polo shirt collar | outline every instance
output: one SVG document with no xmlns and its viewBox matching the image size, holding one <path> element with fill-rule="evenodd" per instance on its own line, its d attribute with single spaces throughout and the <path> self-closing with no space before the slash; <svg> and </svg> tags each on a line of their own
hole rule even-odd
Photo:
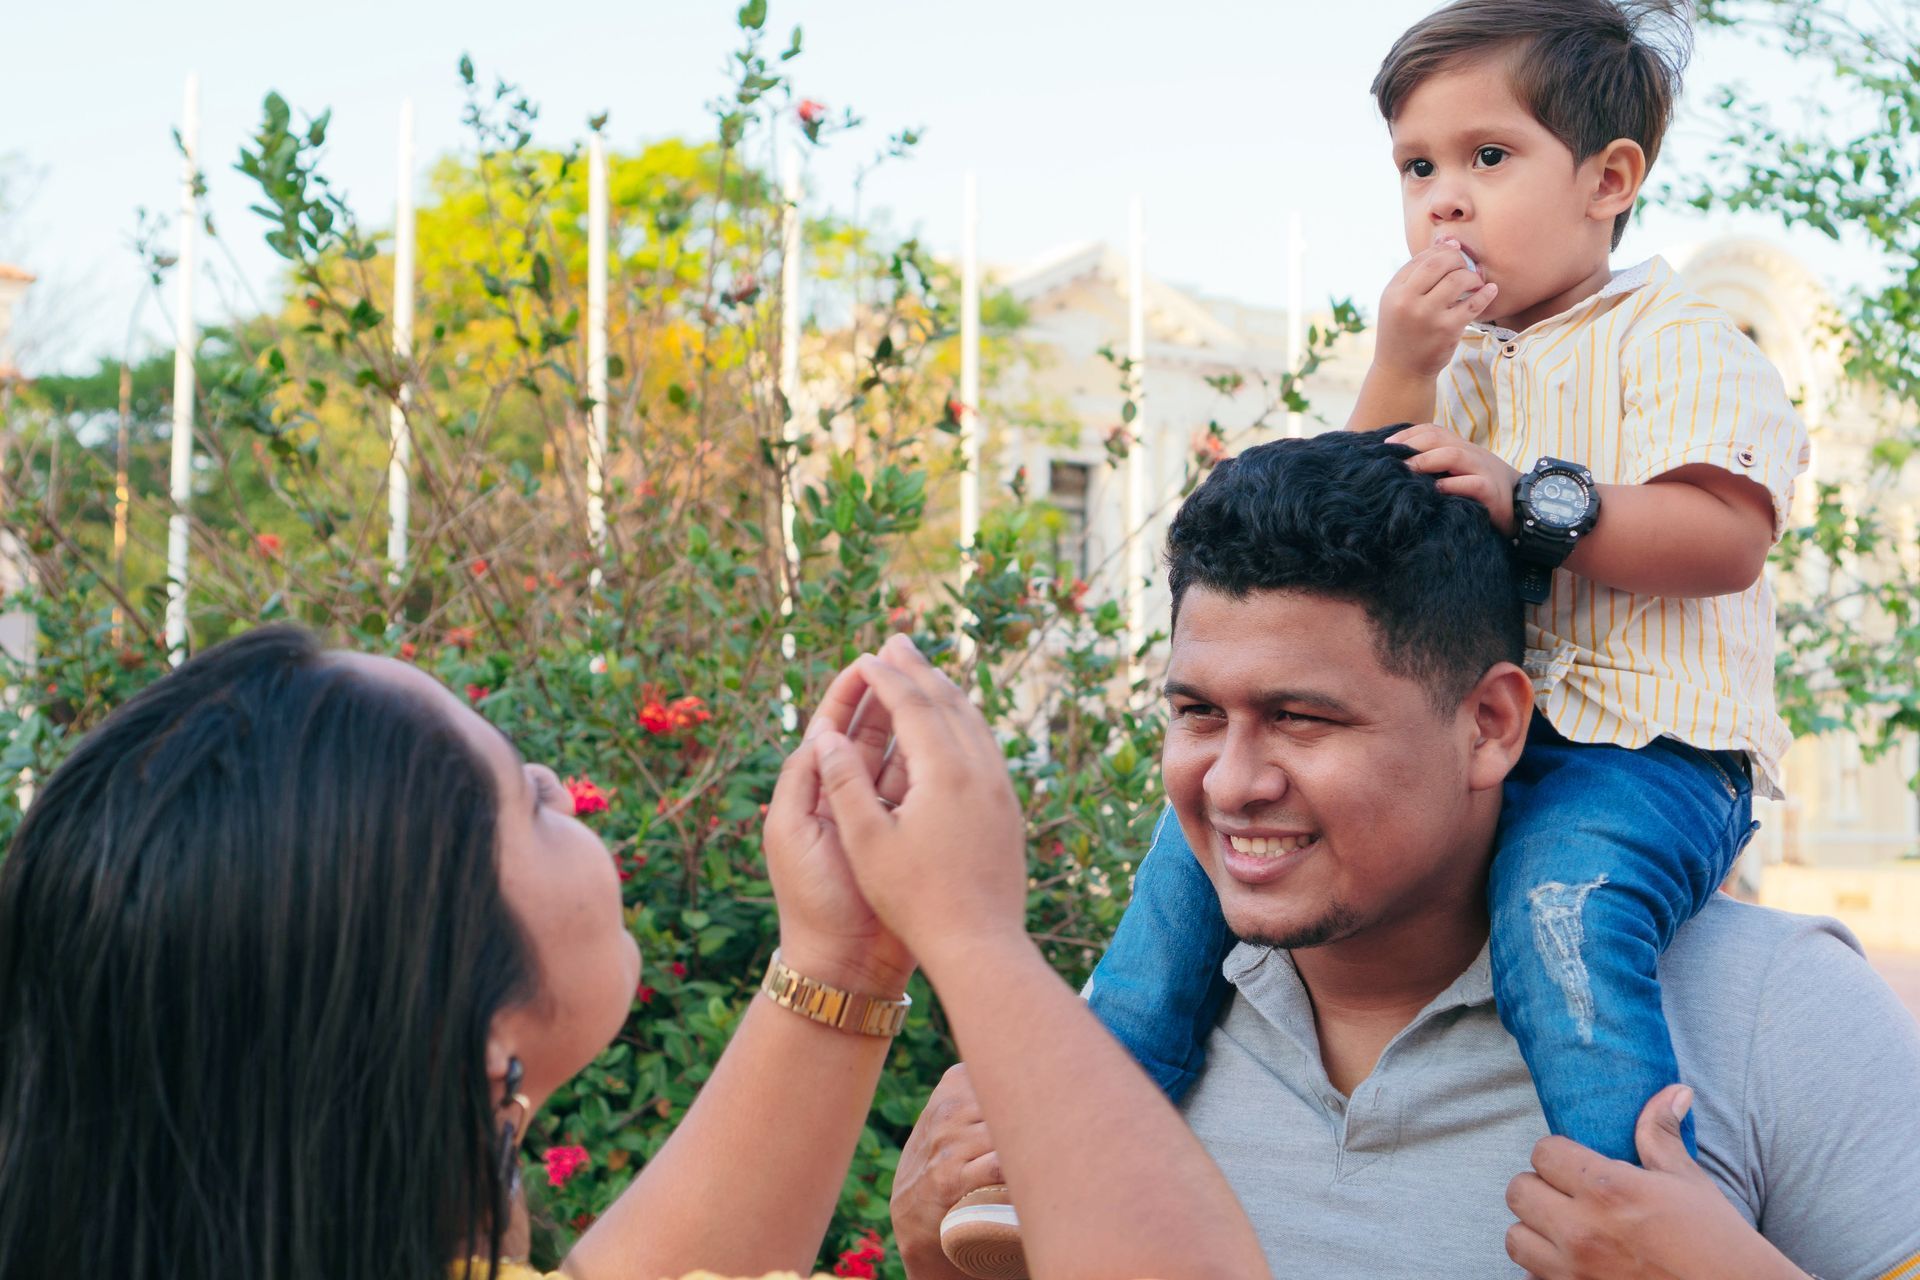
<svg viewBox="0 0 1920 1280">
<path fill-rule="evenodd" d="M 1272 1024 L 1287 1032 L 1318 1061 L 1319 1046 L 1311 999 L 1289 951 L 1239 942 L 1228 955 L 1222 967 L 1223 974 Z M 1395 1037 L 1396 1042 L 1428 1021 L 1456 1009 L 1488 1006 L 1494 1001 L 1489 945 L 1485 943 L 1469 966 L 1426 1005 L 1410 1024 Z"/>
</svg>

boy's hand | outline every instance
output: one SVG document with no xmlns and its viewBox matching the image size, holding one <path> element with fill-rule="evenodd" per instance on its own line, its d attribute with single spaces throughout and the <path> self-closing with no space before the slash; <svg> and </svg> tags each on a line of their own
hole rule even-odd
<svg viewBox="0 0 1920 1280">
<path fill-rule="evenodd" d="M 1452 358 L 1467 325 L 1480 316 L 1492 303 L 1499 289 L 1469 267 L 1458 240 L 1440 239 L 1409 261 L 1391 278 L 1381 298 L 1375 365 L 1404 378 L 1436 379 Z"/>
<path fill-rule="evenodd" d="M 1635 1133 L 1643 1168 L 1606 1158 L 1564 1137 L 1548 1137 L 1534 1147 L 1532 1172 L 1520 1174 L 1510 1184 L 1505 1201 L 1518 1220 L 1508 1231 L 1506 1246 L 1510 1258 L 1538 1280 L 1616 1280 L 1623 1277 L 1700 1280 L 1804 1280 L 1805 1276 L 1743 1219 L 1686 1150 L 1680 1135 L 1680 1120 L 1691 1103 L 1691 1091 L 1677 1084 L 1661 1091 L 1644 1107 Z"/>
<path fill-rule="evenodd" d="M 1421 424 L 1396 433 L 1386 442 L 1405 445 L 1417 451 L 1406 463 L 1412 470 L 1444 477 L 1436 483 L 1441 492 L 1469 497 L 1486 507 L 1496 530 L 1506 537 L 1514 536 L 1513 493 L 1521 474 L 1489 449 L 1470 443 L 1436 424 Z"/>
</svg>

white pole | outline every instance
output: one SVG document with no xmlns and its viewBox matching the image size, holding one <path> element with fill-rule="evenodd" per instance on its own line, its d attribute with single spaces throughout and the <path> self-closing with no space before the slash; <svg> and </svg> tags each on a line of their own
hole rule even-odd
<svg viewBox="0 0 1920 1280">
<path fill-rule="evenodd" d="M 165 621 L 165 633 L 171 661 L 177 665 L 186 657 L 189 523 L 188 514 L 192 482 L 195 379 L 193 355 L 197 340 L 193 309 L 193 291 L 198 211 L 196 193 L 199 120 L 199 87 L 197 74 L 190 74 L 186 82 L 184 116 L 180 135 L 184 155 L 177 271 L 176 349 L 172 427 L 170 492 L 174 509 L 169 520 L 168 555 L 168 596 Z"/>
<path fill-rule="evenodd" d="M 609 210 L 607 160 L 603 136 L 596 131 L 590 139 L 589 163 L 588 362 L 588 392 L 591 403 L 591 428 L 588 451 L 588 532 L 596 561 L 590 584 L 597 591 L 603 579 L 603 566 L 608 547 L 605 492 L 608 445 L 608 310 L 607 303 Z"/>
<path fill-rule="evenodd" d="M 960 508 L 961 580 L 963 587 L 972 574 L 972 553 L 980 522 L 980 467 L 981 445 L 979 434 L 980 366 L 980 273 L 978 257 L 978 214 L 976 176 L 969 171 L 964 180 L 961 315 L 960 435 L 964 470 L 960 479 Z"/>
<path fill-rule="evenodd" d="M 408 99 L 401 104 L 398 150 L 398 177 L 395 228 L 393 318 L 393 348 L 400 385 L 390 410 L 389 517 L 388 550 L 391 583 L 399 586 L 409 557 L 411 434 L 407 410 L 411 400 L 412 354 L 415 290 L 414 126 L 412 101 Z"/>
<path fill-rule="evenodd" d="M 1137 678 L 1138 654 L 1146 633 L 1145 617 L 1146 533 L 1143 527 L 1148 506 L 1150 453 L 1144 402 L 1145 329 L 1144 320 L 1144 221 L 1141 197 L 1132 197 L 1128 301 L 1128 363 L 1127 398 L 1135 413 L 1127 426 L 1132 440 L 1127 455 L 1125 590 L 1129 663 Z"/>
<path fill-rule="evenodd" d="M 786 408 L 783 436 L 786 467 L 791 468 L 797 453 L 792 446 L 797 440 L 800 390 L 799 363 L 801 332 L 802 187 L 797 152 L 789 146 L 781 155 L 783 208 L 780 292 L 781 326 L 779 385 Z M 790 477 L 783 471 L 781 482 L 781 526 L 786 568 L 781 587 L 781 617 L 789 617 L 794 609 L 791 588 L 799 572 L 800 558 L 795 539 L 795 511 Z M 790 733 L 797 725 L 797 714 L 787 682 L 781 681 L 783 725 Z M 782 635 L 782 655 L 790 663 L 796 656 L 796 646 L 791 632 Z"/>
<path fill-rule="evenodd" d="M 1297 371 L 1303 352 L 1303 293 L 1301 275 L 1304 255 L 1300 216 L 1297 211 L 1289 215 L 1287 238 L 1287 264 L 1288 291 L 1287 314 L 1287 359 L 1289 372 Z M 1287 437 L 1299 437 L 1302 433 L 1302 419 L 1297 412 L 1289 411 L 1286 420 Z"/>
</svg>

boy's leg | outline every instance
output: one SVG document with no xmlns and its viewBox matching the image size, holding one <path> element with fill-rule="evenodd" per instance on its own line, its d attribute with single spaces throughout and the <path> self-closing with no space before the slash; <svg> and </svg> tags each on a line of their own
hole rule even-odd
<svg viewBox="0 0 1920 1280">
<path fill-rule="evenodd" d="M 1698 912 L 1716 891 L 1750 832 L 1751 788 L 1738 756 L 1703 752 L 1666 739 L 1639 750 L 1568 742 L 1537 717 L 1525 754 L 1509 779 L 1490 884 L 1492 962 L 1498 1010 L 1529 1064 L 1550 1128 L 1609 1157 L 1638 1163 L 1633 1135 L 1638 1115 L 1652 1095 L 1680 1078 L 1661 1002 L 1656 963 L 1678 926 Z M 1695 1150 L 1691 1116 L 1682 1127 L 1689 1150 Z"/>
<path fill-rule="evenodd" d="M 1087 988 L 1090 1007 L 1175 1102 L 1196 1079 L 1204 1058 L 1204 1048 L 1228 989 L 1220 964 L 1233 945 L 1214 888 L 1187 845 L 1170 805 L 1160 816 L 1149 852 L 1136 871 L 1133 897 Z"/>
</svg>

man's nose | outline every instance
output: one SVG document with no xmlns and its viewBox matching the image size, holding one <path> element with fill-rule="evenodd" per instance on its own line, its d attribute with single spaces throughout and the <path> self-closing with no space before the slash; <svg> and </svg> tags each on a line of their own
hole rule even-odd
<svg viewBox="0 0 1920 1280">
<path fill-rule="evenodd" d="M 1218 812 L 1235 813 L 1278 801 L 1286 795 L 1290 783 L 1285 770 L 1259 750 L 1256 741 L 1231 736 L 1205 774 L 1204 789 L 1210 807 Z"/>
</svg>

